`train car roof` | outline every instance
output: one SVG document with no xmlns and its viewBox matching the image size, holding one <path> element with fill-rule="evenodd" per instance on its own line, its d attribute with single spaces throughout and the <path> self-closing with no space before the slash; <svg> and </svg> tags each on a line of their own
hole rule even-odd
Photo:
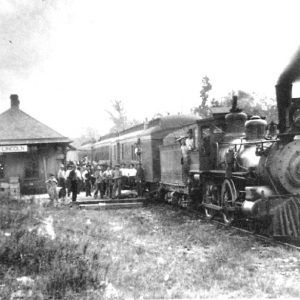
<svg viewBox="0 0 300 300">
<path fill-rule="evenodd" d="M 160 128 L 158 129 L 163 130 L 168 129 L 177 128 L 188 125 L 194 123 L 198 120 L 199 120 L 199 117 L 194 115 L 171 115 L 169 116 L 163 117 L 159 119 L 159 122 L 155 125 L 159 125 Z"/>
<path fill-rule="evenodd" d="M 175 128 L 179 128 L 196 122 L 200 118 L 193 115 L 170 115 L 153 119 L 147 122 L 136 125 L 124 130 L 117 133 L 112 133 L 102 136 L 99 141 L 94 144 L 96 146 L 103 144 L 106 142 L 111 141 L 118 139 L 122 140 L 122 139 L 133 136 L 139 137 L 141 136 L 150 135 L 156 132 L 160 132 L 161 131 Z"/>
</svg>

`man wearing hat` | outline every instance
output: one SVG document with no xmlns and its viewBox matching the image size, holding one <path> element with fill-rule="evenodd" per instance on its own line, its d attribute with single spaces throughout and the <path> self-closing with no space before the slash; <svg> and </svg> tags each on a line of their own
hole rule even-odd
<svg viewBox="0 0 300 300">
<path fill-rule="evenodd" d="M 58 186 L 65 188 L 66 173 L 63 163 L 62 165 L 61 163 L 60 168 L 57 175 L 58 181 Z"/>
<path fill-rule="evenodd" d="M 113 171 L 109 164 L 104 172 L 105 182 L 106 188 L 105 193 L 108 198 L 110 198 L 112 197 L 113 181 Z"/>
<path fill-rule="evenodd" d="M 82 174 L 83 179 L 85 187 L 86 197 L 91 196 L 92 196 L 91 193 L 91 186 L 92 188 L 91 179 L 91 175 L 92 175 L 91 171 L 91 167 L 90 165 L 86 165 L 85 169 Z"/>
<path fill-rule="evenodd" d="M 77 198 L 78 188 L 78 182 L 79 178 L 77 176 L 77 169 L 76 164 L 73 164 L 72 169 L 69 174 L 68 178 L 70 182 L 70 192 L 72 192 L 72 202 L 75 202 Z M 69 191 L 68 192 L 69 194 Z"/>
<path fill-rule="evenodd" d="M 120 170 L 120 166 L 121 165 L 117 164 L 114 169 L 112 173 L 113 181 L 113 185 L 112 198 L 120 197 L 121 193 L 121 192 L 122 174 Z"/>
<path fill-rule="evenodd" d="M 144 168 L 143 170 L 141 162 L 139 162 L 137 167 L 135 179 L 136 180 L 136 184 L 138 196 L 142 197 L 143 196 L 144 188 Z"/>
<path fill-rule="evenodd" d="M 184 183 L 188 183 L 187 182 L 190 166 L 190 151 L 186 144 L 186 139 L 184 138 L 182 138 L 178 141 L 180 141 L 180 145 L 182 157 L 181 159 L 182 169 L 182 178 Z"/>
<path fill-rule="evenodd" d="M 188 135 L 185 141 L 186 143 L 186 145 L 189 151 L 193 150 L 195 146 L 194 145 L 193 130 L 191 129 L 189 129 L 187 133 Z"/>
<path fill-rule="evenodd" d="M 58 173 L 57 177 L 58 179 L 58 186 L 62 188 L 60 190 L 59 193 L 60 198 L 64 198 L 66 195 L 66 172 L 63 164 L 61 164 Z"/>
<path fill-rule="evenodd" d="M 102 199 L 104 195 L 104 183 L 105 185 L 104 178 L 105 180 L 104 176 L 103 167 L 99 165 L 98 165 L 96 170 L 94 174 L 95 178 L 95 182 L 96 188 L 94 195 L 95 200 L 96 199 L 99 191 L 100 194 L 100 198 Z"/>
</svg>

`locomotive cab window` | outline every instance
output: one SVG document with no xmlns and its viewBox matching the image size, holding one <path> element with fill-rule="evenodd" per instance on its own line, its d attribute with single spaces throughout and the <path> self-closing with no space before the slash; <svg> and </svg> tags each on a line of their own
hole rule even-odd
<svg viewBox="0 0 300 300">
<path fill-rule="evenodd" d="M 209 155 L 210 153 L 210 127 L 208 126 L 202 126 L 201 129 L 200 152 L 203 155 Z"/>
<path fill-rule="evenodd" d="M 188 135 L 186 139 L 186 144 L 190 151 L 191 150 L 197 150 L 198 148 L 198 130 L 197 128 L 191 129 L 191 127 L 188 131 Z"/>
<path fill-rule="evenodd" d="M 199 132 L 198 128 L 195 128 L 194 131 L 194 142 L 195 150 L 198 150 L 199 146 Z"/>
</svg>

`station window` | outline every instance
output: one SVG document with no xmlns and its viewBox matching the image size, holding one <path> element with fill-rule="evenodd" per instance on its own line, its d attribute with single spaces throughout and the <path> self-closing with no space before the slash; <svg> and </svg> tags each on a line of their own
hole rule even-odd
<svg viewBox="0 0 300 300">
<path fill-rule="evenodd" d="M 0 158 L 0 179 L 3 179 L 5 176 L 5 160 L 3 155 L 1 155 Z"/>
<path fill-rule="evenodd" d="M 25 166 L 25 178 L 38 178 L 39 176 L 39 164 L 37 155 L 30 155 L 30 156 L 27 161 L 26 159 Z"/>
</svg>

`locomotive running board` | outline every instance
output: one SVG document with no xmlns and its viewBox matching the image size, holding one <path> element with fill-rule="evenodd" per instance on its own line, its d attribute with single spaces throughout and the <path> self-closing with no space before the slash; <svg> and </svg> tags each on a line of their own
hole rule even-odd
<svg viewBox="0 0 300 300">
<path fill-rule="evenodd" d="M 237 208 L 235 207 L 221 207 L 217 205 L 205 203 L 202 203 L 202 206 L 208 208 L 218 211 L 231 212 L 233 212 L 237 210 Z"/>
<path fill-rule="evenodd" d="M 115 203 L 124 203 L 139 202 L 143 202 L 147 199 L 143 197 L 138 197 L 136 198 L 132 198 L 114 199 L 110 198 L 102 199 L 88 199 L 74 202 L 74 204 L 80 205 L 85 204 L 96 204 L 103 203 L 101 204 L 108 203 L 106 204 Z"/>
<path fill-rule="evenodd" d="M 144 204 L 141 202 L 132 202 L 130 203 L 107 203 L 89 204 L 83 204 L 79 205 L 79 208 L 82 209 L 101 210 L 112 209 L 120 209 L 125 208 L 129 209 L 142 207 Z"/>
<path fill-rule="evenodd" d="M 95 200 L 91 200 L 76 202 L 76 203 L 80 209 L 87 209 L 100 210 L 111 209 L 132 208 L 137 208 L 143 206 L 145 202 L 146 198 L 128 198 L 126 199 L 107 199 Z"/>
<path fill-rule="evenodd" d="M 202 206 L 208 208 L 218 211 L 224 210 L 223 209 L 223 208 L 217 205 L 205 203 L 202 203 Z"/>
</svg>

